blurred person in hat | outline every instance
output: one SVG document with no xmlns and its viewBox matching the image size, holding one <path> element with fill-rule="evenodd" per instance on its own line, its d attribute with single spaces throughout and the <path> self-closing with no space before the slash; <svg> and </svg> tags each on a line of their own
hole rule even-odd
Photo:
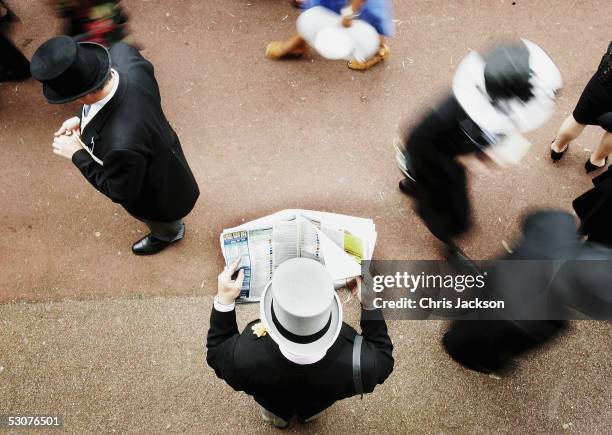
<svg viewBox="0 0 612 435">
<path fill-rule="evenodd" d="M 597 70 L 584 89 L 572 114 L 565 119 L 557 133 L 556 138 L 552 143 L 550 152 L 553 162 L 559 161 L 568 149 L 570 142 L 578 138 L 588 124 L 601 127 L 604 131 L 599 144 L 585 163 L 584 167 L 587 174 L 602 168 L 607 164 L 608 157 L 612 152 L 612 41 L 601 60 Z"/>
<path fill-rule="evenodd" d="M 211 315 L 207 341 L 207 361 L 219 378 L 223 379 L 234 389 L 251 395 L 260 406 L 262 419 L 284 429 L 294 415 L 302 423 L 313 420 L 337 400 L 373 391 L 376 385 L 382 384 L 392 371 L 394 363 L 392 353 L 393 347 L 380 309 L 361 309 L 361 335 L 343 321 L 342 304 L 334 289 L 332 278 L 323 265 L 311 259 L 295 258 L 282 263 L 276 270 L 260 301 L 260 319 L 249 323 L 241 334 L 237 325 L 234 301 L 239 295 L 244 277 L 242 269 L 237 273 L 239 260 L 224 270 L 218 277 L 218 289 Z"/>
<path fill-rule="evenodd" d="M 394 36 L 395 30 L 392 15 L 390 0 L 305 0 L 301 6 L 304 10 L 297 19 L 297 34 L 285 41 L 276 41 L 269 43 L 266 49 L 266 57 L 270 59 L 282 59 L 301 56 L 307 52 L 309 46 L 314 48 L 322 57 L 334 60 L 347 60 L 349 68 L 356 70 L 366 70 L 388 58 L 390 50 L 384 38 Z"/>
<path fill-rule="evenodd" d="M 163 113 L 159 89 L 152 65 L 135 48 L 123 43 L 117 43 L 109 50 L 99 44 L 86 42 L 78 43 L 68 36 L 50 38 L 36 50 L 31 63 L 31 75 L 43 84 L 43 96 L 50 104 L 62 104 L 77 101 L 83 105 L 77 116 L 66 120 L 54 134 L 53 151 L 57 155 L 70 159 L 88 181 L 100 192 L 121 205 L 132 215 L 146 224 L 152 232 L 133 245 L 132 252 L 138 255 L 151 255 L 184 238 L 185 227 L 182 220 L 193 208 L 199 195 L 197 183 L 189 167 L 176 134 Z"/>
<path fill-rule="evenodd" d="M 518 164 L 531 145 L 521 134 L 536 129 L 551 117 L 554 111 L 556 94 L 562 85 L 560 72 L 547 54 L 536 44 L 523 39 L 514 43 L 498 45 L 483 55 L 473 51 L 462 60 L 453 78 L 452 92 L 409 131 L 404 140 L 396 142 L 396 160 L 405 177 L 399 184 L 400 189 L 415 200 L 417 212 L 433 235 L 446 244 L 448 259 L 470 260 L 455 244 L 456 239 L 470 228 L 470 207 L 467 189 L 466 170 L 477 173 L 486 172 L 493 163 L 502 166 Z"/>
<path fill-rule="evenodd" d="M 30 77 L 29 61 L 15 45 L 11 41 L 8 37 L 8 29 L 12 23 L 19 21 L 19 19 L 8 7 L 2 0 L 0 0 L 0 82 L 5 81 L 16 81 L 26 79 Z"/>
</svg>

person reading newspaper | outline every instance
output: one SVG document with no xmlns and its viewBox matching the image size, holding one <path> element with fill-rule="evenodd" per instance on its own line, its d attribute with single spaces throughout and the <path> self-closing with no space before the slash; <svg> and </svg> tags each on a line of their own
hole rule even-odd
<svg viewBox="0 0 612 435">
<path fill-rule="evenodd" d="M 251 321 L 241 333 L 236 322 L 235 301 L 241 291 L 246 272 L 239 270 L 240 259 L 236 258 L 218 277 L 218 291 L 211 314 L 207 342 L 207 362 L 217 375 L 237 391 L 243 391 L 252 396 L 260 406 L 262 419 L 279 428 L 286 428 L 294 415 L 302 424 L 313 420 L 336 401 L 359 394 L 369 393 L 386 380 L 393 370 L 393 347 L 381 310 L 361 306 L 361 335 L 343 321 L 343 310 L 329 271 L 318 261 L 307 258 L 294 258 L 281 263 L 260 297 L 261 319 Z M 360 301 L 362 293 L 356 291 Z"/>
</svg>

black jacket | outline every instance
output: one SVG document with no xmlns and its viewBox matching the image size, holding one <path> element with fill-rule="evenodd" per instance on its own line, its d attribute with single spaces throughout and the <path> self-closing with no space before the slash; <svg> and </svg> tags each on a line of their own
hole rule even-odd
<svg viewBox="0 0 612 435">
<path fill-rule="evenodd" d="M 573 201 L 573 207 L 577 214 L 581 220 L 581 230 L 584 235 L 588 236 L 588 240 L 594 242 L 601 243 L 612 247 L 612 169 L 609 169 L 593 179 L 594 188 L 584 193 Z"/>
<path fill-rule="evenodd" d="M 352 374 L 352 359 L 353 343 L 356 331 L 344 323 L 340 335 L 321 361 L 308 365 L 299 365 L 285 359 L 278 346 L 268 335 L 258 338 L 251 331 L 252 322 L 239 334 L 234 310 L 226 313 L 212 309 L 207 341 L 207 361 L 219 378 L 223 379 L 237 391 L 243 391 L 253 396 L 256 402 L 269 411 L 286 420 L 295 415 L 306 419 L 329 407 L 336 401 L 356 394 Z M 377 384 L 382 384 L 392 371 L 394 362 L 392 355 L 393 346 L 387 332 L 387 327 L 380 310 L 368 311 L 362 310 L 361 325 L 363 337 L 361 359 L 361 370 L 364 392 L 372 392 Z"/>
<path fill-rule="evenodd" d="M 417 212 L 431 232 L 442 241 L 447 242 L 468 230 L 470 226 L 470 207 L 467 189 L 465 168 L 455 159 L 459 155 L 472 153 L 480 150 L 475 143 L 466 133 L 466 128 L 480 134 L 478 127 L 474 124 L 461 107 L 454 96 L 450 95 L 432 110 L 415 126 L 408 133 L 405 140 L 406 160 L 411 164 L 409 170 L 416 180 L 415 192 L 416 208 Z"/>
<path fill-rule="evenodd" d="M 159 89 L 151 63 L 142 57 L 136 48 L 123 43 L 117 43 L 110 50 L 113 67 L 119 72 L 119 86 L 114 96 L 85 127 L 81 134 L 84 143 L 103 162 L 103 166 L 97 164 L 86 150 L 80 150 L 73 155 L 72 161 L 94 187 L 115 202 L 120 204 L 131 214 L 141 218 L 159 221 L 170 221 L 182 218 L 192 210 L 199 195 L 198 186 L 185 158 L 178 138 L 163 113 Z"/>
</svg>

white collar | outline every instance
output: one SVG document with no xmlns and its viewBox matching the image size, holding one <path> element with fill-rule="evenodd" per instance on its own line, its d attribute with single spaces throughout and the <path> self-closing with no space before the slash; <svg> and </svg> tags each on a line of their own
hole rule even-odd
<svg viewBox="0 0 612 435">
<path fill-rule="evenodd" d="M 314 363 L 318 362 L 324 358 L 327 352 L 323 352 L 322 354 L 311 356 L 306 356 L 296 355 L 286 350 L 282 346 L 278 346 L 283 356 L 290 361 L 297 364 L 302 365 L 314 364 Z"/>
<path fill-rule="evenodd" d="M 91 105 L 87 116 L 85 116 L 84 111 L 84 105 L 82 115 L 82 121 L 81 132 L 85 127 L 105 105 L 112 99 L 116 92 L 118 88 L 120 78 L 118 73 L 115 69 L 111 69 L 111 74 L 115 75 L 115 78 L 112 89 L 104 98 Z"/>
</svg>

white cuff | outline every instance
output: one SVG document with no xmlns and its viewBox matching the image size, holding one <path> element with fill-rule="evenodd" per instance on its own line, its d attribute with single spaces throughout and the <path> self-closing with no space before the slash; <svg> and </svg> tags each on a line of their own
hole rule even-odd
<svg viewBox="0 0 612 435">
<path fill-rule="evenodd" d="M 216 296 L 215 295 L 213 305 L 215 310 L 219 311 L 220 312 L 230 312 L 234 310 L 235 308 L 235 303 L 227 304 L 223 304 L 218 301 L 218 297 Z"/>
</svg>

